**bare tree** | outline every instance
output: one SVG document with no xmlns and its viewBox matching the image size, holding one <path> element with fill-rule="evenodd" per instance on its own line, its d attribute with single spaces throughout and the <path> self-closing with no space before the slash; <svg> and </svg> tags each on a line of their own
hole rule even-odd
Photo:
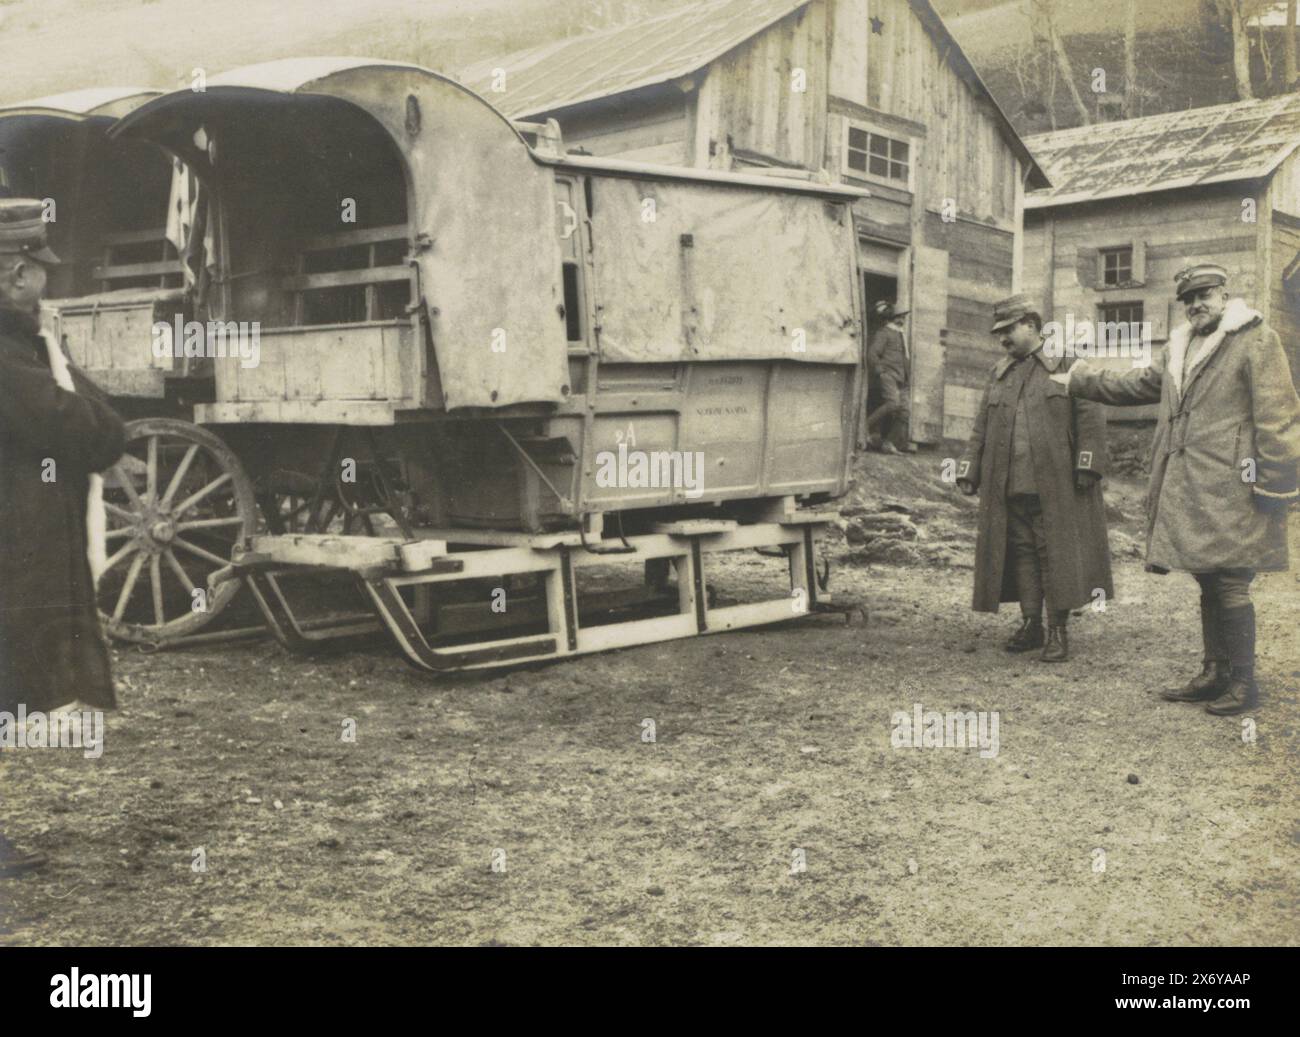
<svg viewBox="0 0 1300 1037">
<path fill-rule="evenodd" d="M 1127 118 L 1134 118 L 1139 114 L 1136 49 L 1137 0 L 1127 0 L 1125 11 L 1124 47 L 1125 61 L 1125 114 Z"/>
<path fill-rule="evenodd" d="M 1248 100 L 1254 97 L 1250 73 L 1249 41 L 1242 12 L 1241 0 L 1222 0 L 1220 6 L 1221 14 L 1229 20 L 1232 38 L 1234 78 L 1239 99 Z"/>
<path fill-rule="evenodd" d="M 1056 21 L 1057 0 L 1031 0 L 1032 10 L 1042 26 L 1048 42 L 1054 54 L 1062 77 L 1068 89 L 1082 125 L 1093 123 L 1092 115 L 1084 101 L 1075 80 L 1073 69 L 1063 41 L 1057 30 Z"/>
<path fill-rule="evenodd" d="M 1296 40 L 1297 12 L 1300 7 L 1300 0 L 1287 0 L 1286 23 L 1284 42 L 1284 75 L 1283 92 L 1292 91 L 1297 85 L 1297 44 Z"/>
<path fill-rule="evenodd" d="M 1230 28 L 1232 38 L 1234 75 L 1238 97 L 1242 100 L 1254 99 L 1255 95 L 1251 77 L 1249 24 L 1251 20 L 1257 18 L 1275 5 L 1269 0 L 1217 0 L 1216 8 L 1219 15 Z M 1264 30 L 1260 25 L 1261 55 L 1266 65 L 1271 65 L 1263 44 Z"/>
</svg>

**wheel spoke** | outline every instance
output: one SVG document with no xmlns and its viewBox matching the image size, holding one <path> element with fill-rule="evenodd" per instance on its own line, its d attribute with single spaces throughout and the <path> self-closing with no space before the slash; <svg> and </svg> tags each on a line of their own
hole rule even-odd
<svg viewBox="0 0 1300 1037">
<path fill-rule="evenodd" d="M 160 558 L 157 554 L 150 559 L 150 578 L 154 613 L 156 625 L 161 626 L 165 624 L 165 618 L 163 606 L 162 586 Z"/>
<path fill-rule="evenodd" d="M 177 517 L 184 515 L 198 503 L 217 489 L 231 481 L 232 476 L 228 473 L 223 473 L 211 482 L 185 500 L 173 510 Z"/>
<path fill-rule="evenodd" d="M 112 555 L 107 558 L 103 572 L 106 573 L 110 570 L 129 554 L 138 548 L 137 542 L 133 539 Z"/>
<path fill-rule="evenodd" d="M 243 525 L 243 518 L 236 516 L 222 518 L 204 519 L 178 523 L 176 528 L 180 531 L 198 529 L 215 528 L 233 525 Z"/>
<path fill-rule="evenodd" d="M 133 507 L 137 510 L 142 510 L 142 501 L 134 486 L 132 479 L 120 463 L 113 466 L 113 473 L 118 484 L 126 493 Z M 127 517 L 131 517 L 128 512 Z"/>
<path fill-rule="evenodd" d="M 177 536 L 173 541 L 173 545 L 212 563 L 223 568 L 229 564 L 229 559 L 224 559 L 214 553 L 189 542 Z"/>
<path fill-rule="evenodd" d="M 168 506 L 174 497 L 198 452 L 199 447 L 196 443 L 189 446 L 171 479 L 161 501 L 163 507 Z"/>
<path fill-rule="evenodd" d="M 198 589 L 184 568 L 176 557 L 174 551 L 168 550 L 162 555 L 169 567 L 192 597 L 194 591 Z"/>
<path fill-rule="evenodd" d="M 139 576 L 145 557 L 143 553 L 139 553 L 133 560 L 119 595 L 112 617 L 114 621 L 120 621 L 124 613 Z"/>
<path fill-rule="evenodd" d="M 147 470 L 146 483 L 147 499 L 150 503 L 157 501 L 158 450 L 159 436 L 150 436 L 147 442 Z"/>
<path fill-rule="evenodd" d="M 122 537 L 131 535 L 134 531 L 127 527 L 117 527 L 119 528 L 108 529 L 105 534 L 106 539 L 117 539 Z"/>
<path fill-rule="evenodd" d="M 106 513 L 133 525 L 136 520 L 137 516 L 128 510 L 105 500 L 104 504 Z"/>
</svg>

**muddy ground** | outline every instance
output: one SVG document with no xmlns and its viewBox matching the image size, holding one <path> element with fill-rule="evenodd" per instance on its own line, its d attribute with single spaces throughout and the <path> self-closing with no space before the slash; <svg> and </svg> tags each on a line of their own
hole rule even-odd
<svg viewBox="0 0 1300 1037">
<path fill-rule="evenodd" d="M 110 717 L 103 758 L 88 761 L 75 751 L 11 751 L 0 764 L 0 819 L 11 835 L 50 854 L 46 871 L 0 884 L 0 942 L 18 944 L 1300 944 L 1300 829 L 1296 811 L 1300 595 L 1294 572 L 1259 581 L 1263 702 L 1250 725 L 1153 698 L 1152 690 L 1186 678 L 1198 665 L 1196 594 L 1190 577 L 1149 577 L 1132 556 L 1117 560 L 1117 599 L 1072 621 L 1073 660 L 1054 667 L 1000 649 L 1014 615 L 977 616 L 968 610 L 970 505 L 936 488 L 934 455 L 871 461 L 851 508 L 869 515 L 892 510 L 908 519 L 892 547 L 860 529 L 836 544 L 835 592 L 867 609 L 867 622 L 815 616 L 774 628 L 706 637 L 506 673 L 433 680 L 411 670 L 383 645 L 315 661 L 291 657 L 269 641 L 151 655 L 117 651 L 122 708 Z M 974 749 L 891 747 L 893 714 L 923 709 L 997 711 L 1000 743 L 995 758 Z M 744 598 L 771 563 L 748 554 L 725 566 L 718 591 Z M 1111 487 L 1122 544 L 1136 536 L 1139 488 L 1132 482 Z M 356 742 L 342 740 L 347 719 L 356 720 Z"/>
</svg>

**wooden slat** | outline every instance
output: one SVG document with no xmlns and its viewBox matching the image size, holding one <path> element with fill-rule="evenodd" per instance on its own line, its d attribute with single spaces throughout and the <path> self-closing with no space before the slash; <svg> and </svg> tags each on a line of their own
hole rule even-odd
<svg viewBox="0 0 1300 1037">
<path fill-rule="evenodd" d="M 384 227 L 357 229 L 314 236 L 307 239 L 302 248 L 304 252 L 326 251 L 362 245 L 392 241 L 407 241 L 409 228 L 405 225 L 392 225 Z"/>
<path fill-rule="evenodd" d="M 149 229 L 104 233 L 101 238 L 103 244 L 109 246 L 161 242 L 165 239 L 165 227 Z"/>
<path fill-rule="evenodd" d="M 384 283 L 409 281 L 411 273 L 407 266 L 386 266 L 373 268 L 293 275 L 285 278 L 282 282 L 282 287 L 288 291 L 302 291 Z"/>
<path fill-rule="evenodd" d="M 126 264 L 105 265 L 94 268 L 93 277 L 98 280 L 114 280 L 134 277 L 155 276 L 169 274 L 180 274 L 183 266 L 179 260 L 165 260 L 161 261 Z"/>
</svg>

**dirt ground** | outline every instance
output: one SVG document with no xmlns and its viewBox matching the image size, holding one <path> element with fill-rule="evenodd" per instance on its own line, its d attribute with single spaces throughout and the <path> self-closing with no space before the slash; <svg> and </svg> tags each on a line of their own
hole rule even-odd
<svg viewBox="0 0 1300 1037">
<path fill-rule="evenodd" d="M 1188 576 L 1150 577 L 1132 557 L 1117 561 L 1117 601 L 1073 620 L 1071 662 L 1053 667 L 1001 650 L 1015 617 L 971 614 L 969 557 L 948 564 L 839 566 L 833 590 L 868 610 L 867 622 L 821 615 L 762 630 L 705 637 L 505 673 L 434 680 L 409 669 L 385 646 L 314 660 L 294 658 L 269 641 L 151 655 L 117 651 L 122 708 L 110 717 L 103 758 L 87 761 L 76 751 L 10 751 L 0 763 L 0 820 L 11 836 L 50 854 L 47 870 L 0 884 L 0 942 L 16 944 L 1122 944 L 1300 944 L 1300 829 L 1297 788 L 1300 587 L 1293 572 L 1259 580 L 1262 705 L 1249 725 L 1153 698 L 1152 690 L 1186 679 L 1200 662 L 1195 586 Z M 963 748 L 893 748 L 893 717 L 922 709 L 998 712 L 1000 745 L 994 758 Z M 874 491 L 934 483 L 935 456 L 871 461 Z M 724 567 L 719 590 L 743 594 L 767 561 L 746 555 Z M 1132 536 L 1137 486 L 1114 487 Z M 970 505 L 939 502 L 969 528 Z M 345 720 L 356 721 L 356 742 L 342 740 Z"/>
</svg>

